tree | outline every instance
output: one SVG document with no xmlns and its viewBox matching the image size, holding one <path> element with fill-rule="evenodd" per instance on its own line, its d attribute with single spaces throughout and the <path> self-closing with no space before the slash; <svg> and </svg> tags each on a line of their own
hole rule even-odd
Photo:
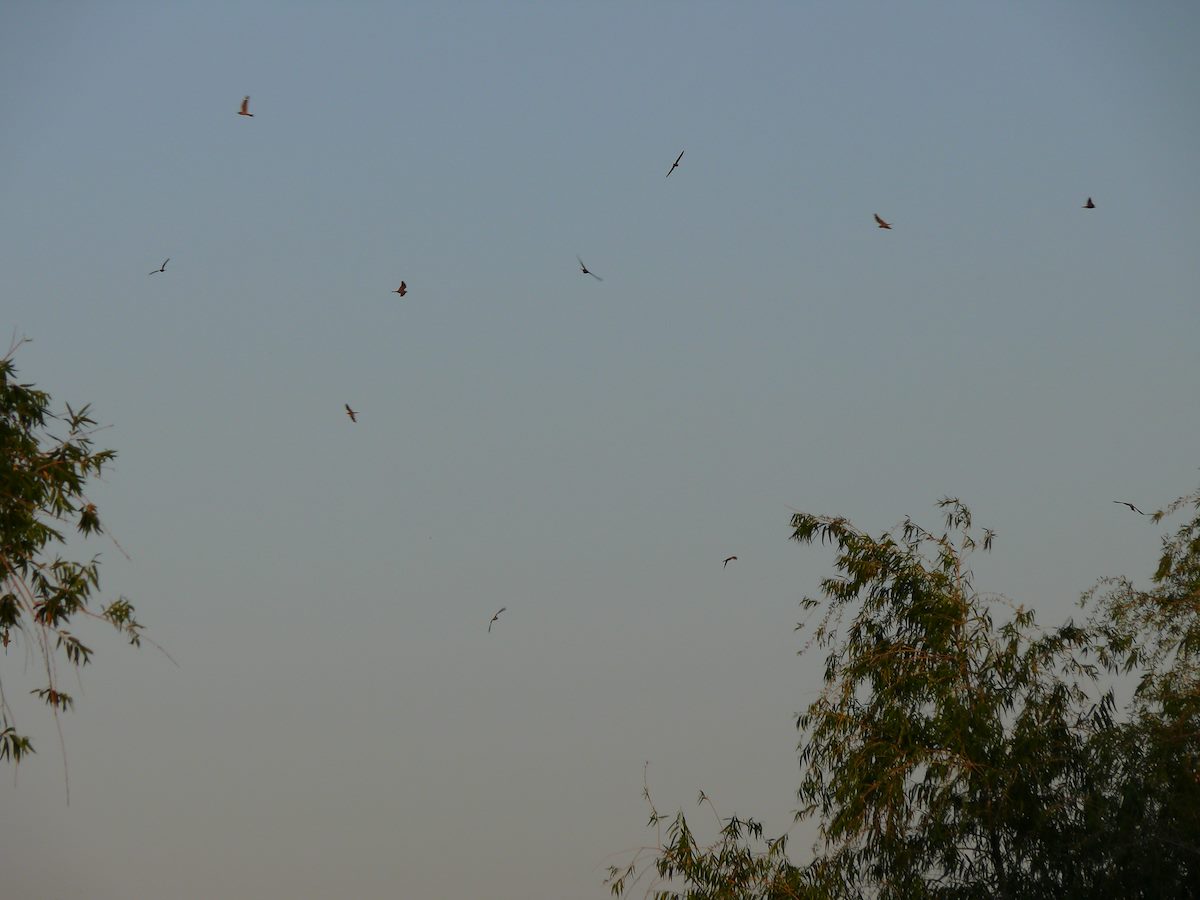
<svg viewBox="0 0 1200 900">
<path fill-rule="evenodd" d="M 104 532 L 97 508 L 84 494 L 89 479 L 99 476 L 115 457 L 115 451 L 94 449 L 92 438 L 96 425 L 86 405 L 77 411 L 68 405 L 60 415 L 51 411 L 49 394 L 17 381 L 13 358 L 18 342 L 0 361 L 0 643 L 6 656 L 11 646 L 26 640 L 39 656 L 45 681 L 31 692 L 49 707 L 55 719 L 74 705 L 74 698 L 61 688 L 60 662 L 79 670 L 89 662 L 93 651 L 73 633 L 78 619 L 99 619 L 118 629 L 133 645 L 140 645 L 143 633 L 132 605 L 122 596 L 97 611 L 92 606 L 93 595 L 99 590 L 99 560 L 95 555 L 87 563 L 64 559 L 57 551 L 68 541 L 62 529 L 71 524 L 83 537 Z M 0 758 L 17 762 L 35 749 L 30 738 L 18 732 L 0 681 Z"/>
<path fill-rule="evenodd" d="M 938 898 L 1189 897 L 1200 895 L 1200 513 L 1167 538 L 1149 591 L 1123 579 L 1103 581 L 1082 596 L 1088 619 L 1040 629 L 1032 612 L 1001 597 L 976 593 L 967 563 L 972 550 L 991 550 L 993 532 L 975 533 L 968 507 L 949 497 L 941 501 L 946 528 L 936 534 L 907 519 L 897 531 L 873 538 L 842 519 L 798 513 L 791 521 L 794 541 L 833 544 L 838 575 L 822 581 L 823 601 L 805 597 L 801 605 L 817 617 L 806 646 L 826 649 L 823 693 L 797 719 L 801 772 L 796 819 L 816 818 L 820 836 L 809 863 L 789 861 L 784 838 L 766 839 L 755 820 L 729 819 L 716 843 L 701 848 L 682 812 L 673 817 L 663 840 L 621 869 L 611 867 L 608 883 L 618 897 L 649 873 L 657 877 L 656 898 L 934 897 Z M 1154 521 L 1185 508 L 1200 510 L 1199 492 L 1154 515 Z M 1126 676 L 1138 676 L 1127 702 L 1117 703 Z M 663 820 L 651 805 L 651 824 Z"/>
</svg>

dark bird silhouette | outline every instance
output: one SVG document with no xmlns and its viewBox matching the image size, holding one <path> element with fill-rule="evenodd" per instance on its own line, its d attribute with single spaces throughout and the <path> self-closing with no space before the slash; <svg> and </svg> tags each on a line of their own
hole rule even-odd
<svg viewBox="0 0 1200 900">
<path fill-rule="evenodd" d="M 880 229 L 885 229 L 889 230 L 893 227 L 876 213 L 874 216 L 875 221 L 877 222 Z"/>
<path fill-rule="evenodd" d="M 242 102 L 238 115 L 251 117 L 255 114 L 248 112 L 249 96 L 245 96 Z"/>
<path fill-rule="evenodd" d="M 167 258 L 158 269 L 154 270 L 148 274 L 150 275 L 160 273 L 165 273 L 165 268 L 168 262 L 169 262 L 169 258 Z"/>
<path fill-rule="evenodd" d="M 1130 502 L 1113 500 L 1113 502 L 1119 505 L 1125 506 L 1137 513 L 1143 515 L 1148 515 Z"/>
<path fill-rule="evenodd" d="M 681 151 L 681 152 L 670 168 L 666 176 L 668 178 L 675 168 L 679 167 L 679 164 L 685 151 Z"/>
<path fill-rule="evenodd" d="M 506 607 L 502 607 L 494 614 L 489 623 L 488 630 L 489 634 L 491 632 L 493 624 L 497 621 L 501 613 L 506 612 Z"/>
<path fill-rule="evenodd" d="M 603 280 L 602 278 L 589 270 L 583 262 L 581 258 L 577 256 L 577 261 L 578 259 L 580 265 L 581 273 L 586 275 L 590 275 L 597 280 Z"/>
<path fill-rule="evenodd" d="M 1082 208 L 1088 209 L 1092 209 L 1096 208 L 1094 203 L 1091 197 L 1088 197 L 1086 202 Z"/>
<path fill-rule="evenodd" d="M 402 281 L 397 289 L 391 292 L 396 293 L 402 297 L 406 295 L 407 291 L 406 283 Z"/>
<path fill-rule="evenodd" d="M 726 558 L 723 564 L 723 568 L 727 567 L 728 563 L 731 561 L 735 561 L 739 558 L 735 555 Z"/>
<path fill-rule="evenodd" d="M 357 411 L 353 410 L 348 404 L 344 404 L 345 409 L 348 416 L 352 422 L 357 422 Z"/>
</svg>

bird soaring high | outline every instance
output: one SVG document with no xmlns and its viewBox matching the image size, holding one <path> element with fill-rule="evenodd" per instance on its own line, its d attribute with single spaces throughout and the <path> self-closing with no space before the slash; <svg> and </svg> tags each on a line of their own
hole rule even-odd
<svg viewBox="0 0 1200 900">
<path fill-rule="evenodd" d="M 397 289 L 391 292 L 396 293 L 402 297 L 406 295 L 407 291 L 406 283 L 402 281 Z"/>
<path fill-rule="evenodd" d="M 255 114 L 248 112 L 249 96 L 245 96 L 242 102 L 238 115 L 251 117 Z"/>
<path fill-rule="evenodd" d="M 490 633 L 492 629 L 493 624 L 497 621 L 501 613 L 505 612 L 507 607 L 501 607 L 493 616 L 489 622 L 488 631 Z"/>
<path fill-rule="evenodd" d="M 685 151 L 681 151 L 681 152 L 670 168 L 666 176 L 668 178 L 675 168 L 679 167 L 679 164 Z"/>
<path fill-rule="evenodd" d="M 589 270 L 579 256 L 576 257 L 579 262 L 581 273 L 586 275 L 590 275 L 597 280 L 603 280 L 602 278 Z"/>
<path fill-rule="evenodd" d="M 160 273 L 165 273 L 165 268 L 168 262 L 169 262 L 169 258 L 167 258 L 158 269 L 154 270 L 148 274 L 150 275 Z"/>
<path fill-rule="evenodd" d="M 1130 502 L 1114 500 L 1113 502 L 1119 505 L 1122 505 L 1127 507 L 1133 511 L 1142 515 L 1148 515 Z"/>
<path fill-rule="evenodd" d="M 877 222 L 880 229 L 885 229 L 889 230 L 893 227 L 876 213 L 874 216 L 875 221 Z"/>
<path fill-rule="evenodd" d="M 727 567 L 728 563 L 731 561 L 735 561 L 739 558 L 735 555 L 726 558 L 723 564 L 723 568 Z"/>
<path fill-rule="evenodd" d="M 348 416 L 352 422 L 357 422 L 357 411 L 353 410 L 348 404 L 344 404 L 345 409 Z"/>
<path fill-rule="evenodd" d="M 1088 209 L 1092 209 L 1096 208 L 1094 203 L 1091 197 L 1088 197 L 1086 202 L 1082 208 Z"/>
</svg>

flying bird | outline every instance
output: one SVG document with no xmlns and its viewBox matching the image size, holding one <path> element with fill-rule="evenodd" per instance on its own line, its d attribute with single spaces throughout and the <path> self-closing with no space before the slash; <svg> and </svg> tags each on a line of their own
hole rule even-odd
<svg viewBox="0 0 1200 900">
<path fill-rule="evenodd" d="M 406 295 L 407 291 L 406 283 L 402 281 L 397 289 L 391 292 L 396 293 L 402 297 Z"/>
<path fill-rule="evenodd" d="M 885 229 L 889 230 L 893 227 L 876 213 L 874 216 L 875 221 L 877 222 L 880 229 Z"/>
<path fill-rule="evenodd" d="M 165 273 L 165 268 L 168 262 L 169 262 L 169 258 L 167 258 L 158 269 L 154 270 L 148 274 L 150 275 L 160 273 Z"/>
<path fill-rule="evenodd" d="M 345 409 L 348 416 L 352 422 L 357 422 L 357 411 L 353 410 L 348 404 L 344 404 Z"/>
<path fill-rule="evenodd" d="M 683 156 L 685 151 L 681 151 L 681 152 L 670 168 L 666 176 L 668 179 L 670 175 L 679 165 L 679 163 Z"/>
<path fill-rule="evenodd" d="M 723 568 L 727 567 L 728 563 L 731 561 L 736 561 L 738 558 L 735 554 L 724 559 Z"/>
<path fill-rule="evenodd" d="M 589 270 L 583 262 L 581 258 L 577 256 L 580 265 L 581 273 L 586 275 L 590 275 L 597 280 L 603 280 L 602 278 Z"/>
<path fill-rule="evenodd" d="M 242 102 L 240 110 L 237 114 L 242 116 L 253 117 L 254 114 L 248 111 L 248 107 L 250 96 L 245 96 Z"/>
<path fill-rule="evenodd" d="M 1119 505 L 1122 505 L 1127 507 L 1133 511 L 1142 515 L 1148 515 L 1130 502 L 1114 500 L 1113 502 Z"/>
<path fill-rule="evenodd" d="M 1094 203 L 1091 197 L 1088 197 L 1086 202 L 1082 208 L 1088 209 L 1092 209 L 1096 208 Z"/>
<path fill-rule="evenodd" d="M 506 607 L 501 607 L 493 616 L 489 622 L 488 631 L 490 633 L 492 629 L 493 624 L 497 621 L 501 613 L 506 612 Z"/>
</svg>

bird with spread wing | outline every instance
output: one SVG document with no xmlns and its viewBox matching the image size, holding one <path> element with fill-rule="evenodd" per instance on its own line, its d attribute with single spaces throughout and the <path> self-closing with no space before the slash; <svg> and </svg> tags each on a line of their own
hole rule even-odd
<svg viewBox="0 0 1200 900">
<path fill-rule="evenodd" d="M 590 275 L 598 281 L 602 281 L 603 279 L 588 269 L 580 257 L 577 254 L 577 259 L 580 266 L 581 274 Z"/>
</svg>

